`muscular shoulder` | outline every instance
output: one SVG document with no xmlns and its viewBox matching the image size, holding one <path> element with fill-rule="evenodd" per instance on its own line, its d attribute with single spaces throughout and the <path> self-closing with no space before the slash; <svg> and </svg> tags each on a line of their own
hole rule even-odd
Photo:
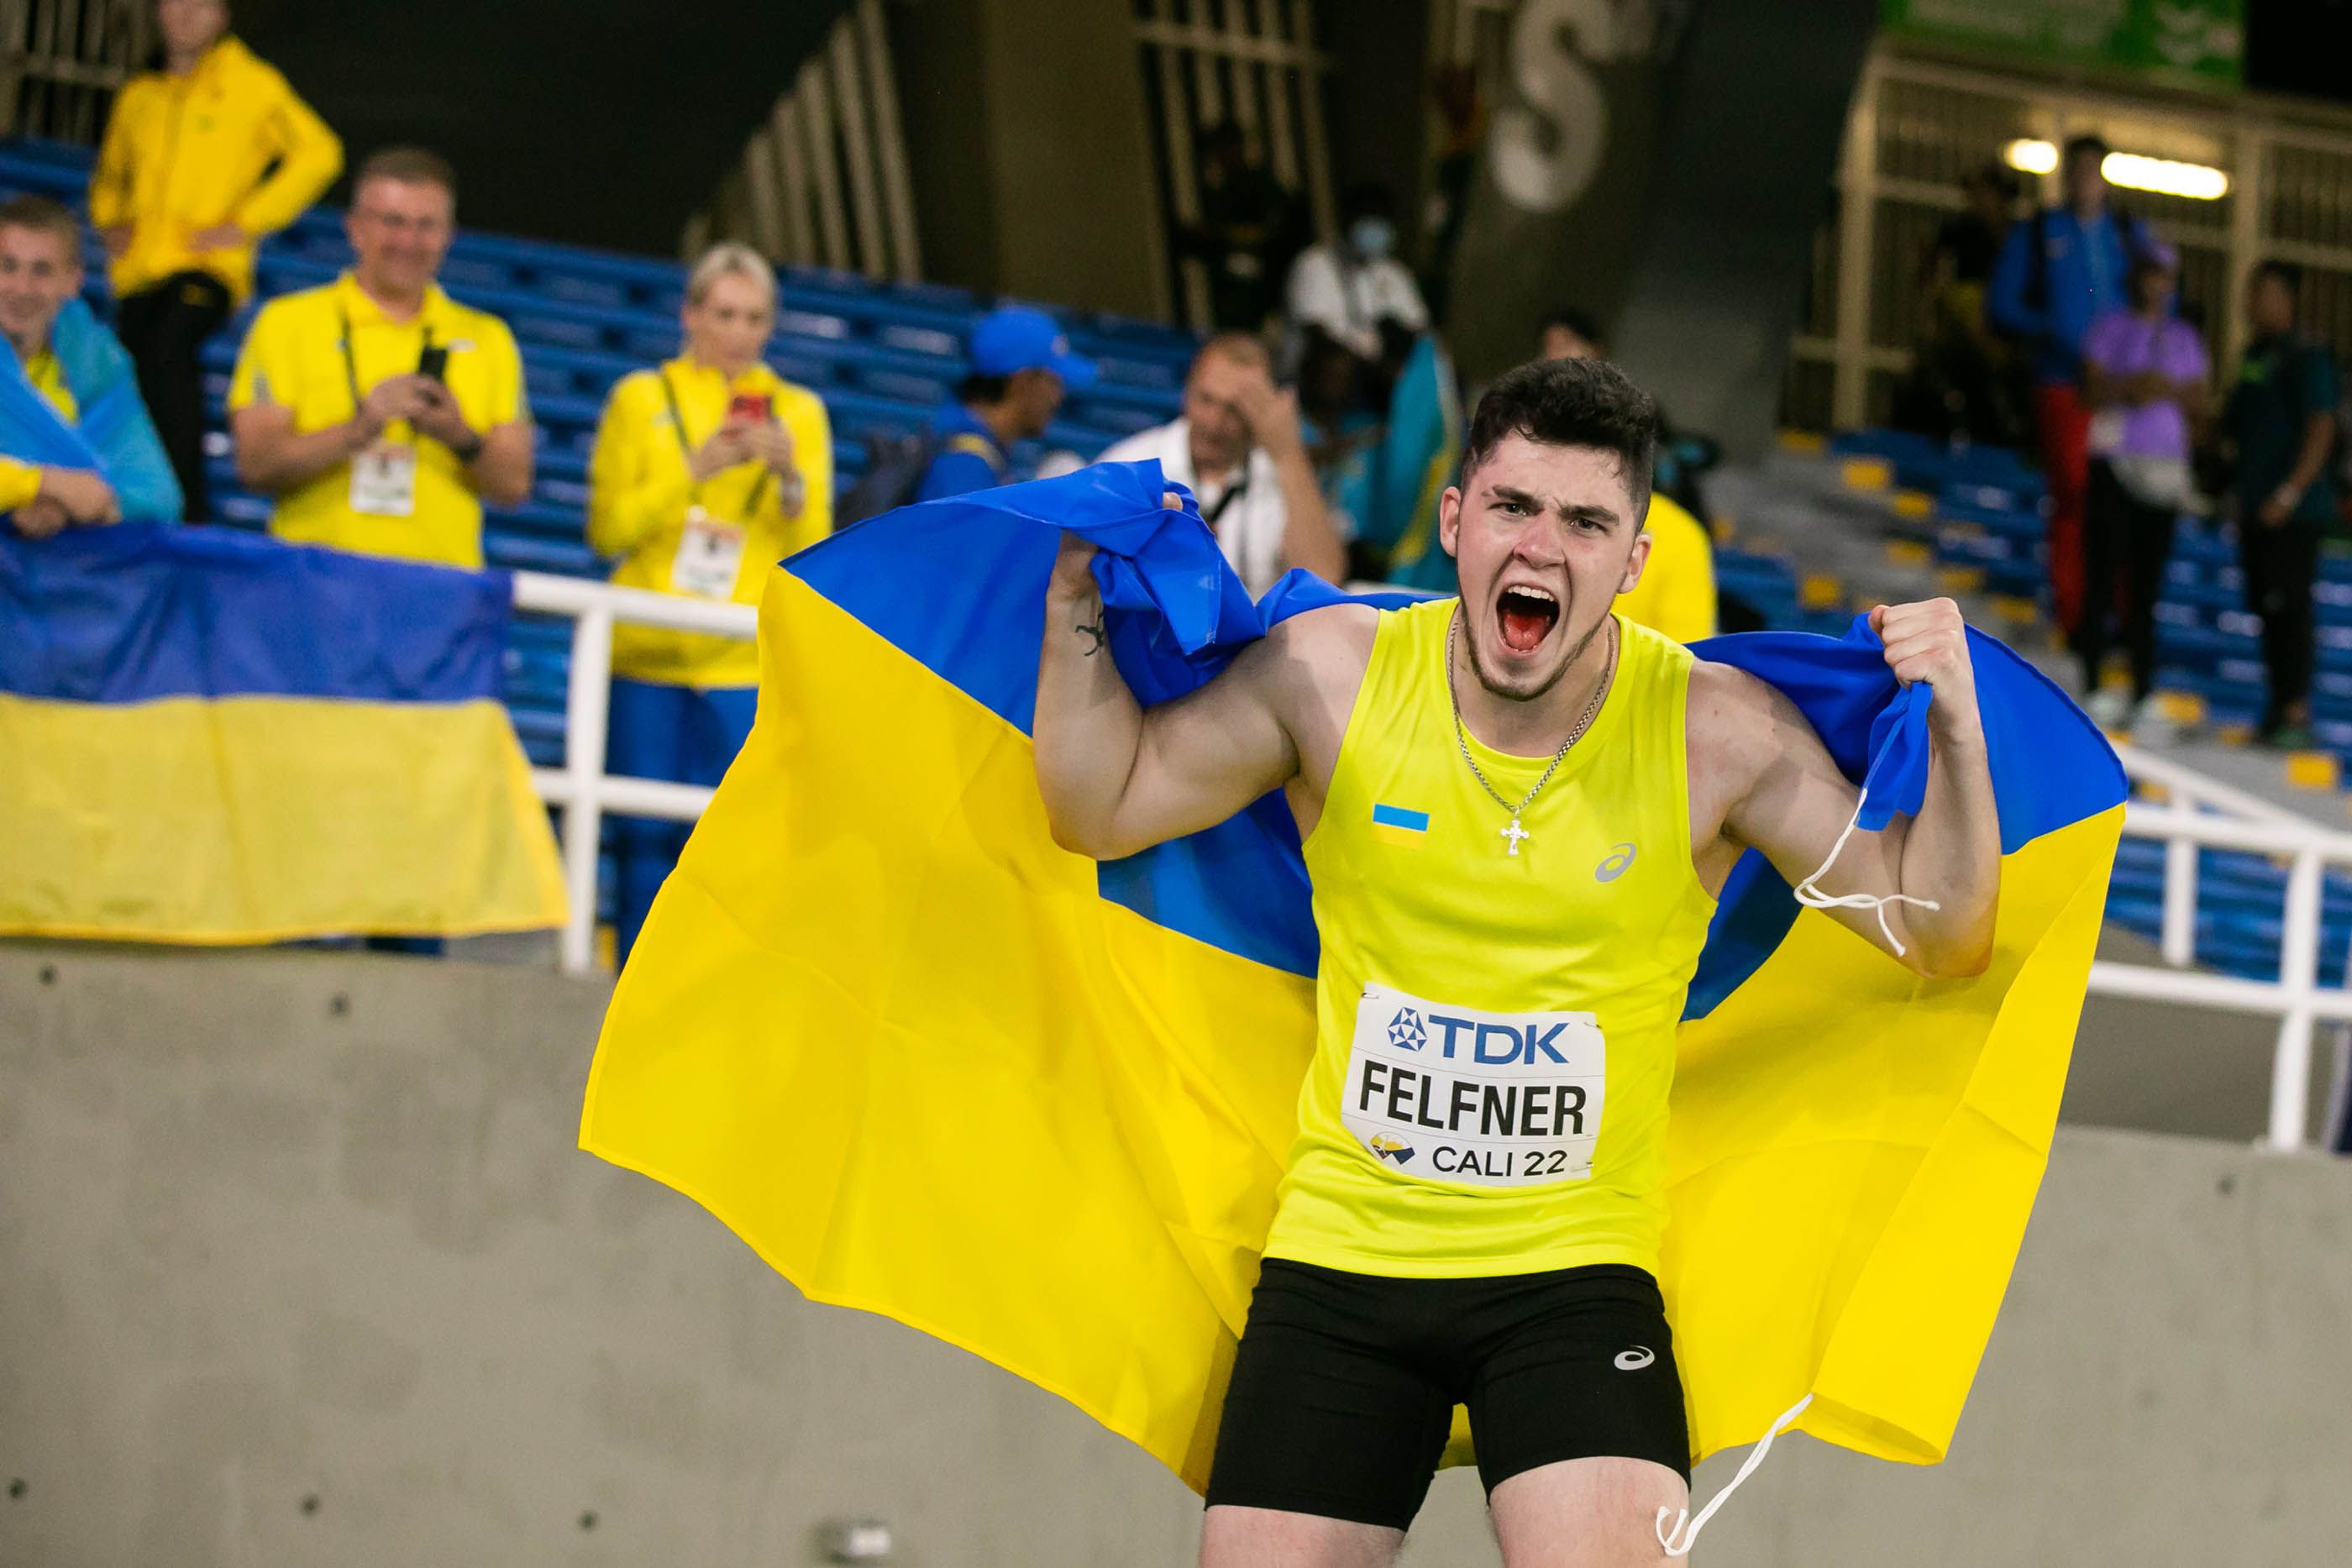
<svg viewBox="0 0 2352 1568">
<path fill-rule="evenodd" d="M 1786 727 L 1806 724 L 1793 704 L 1772 685 L 1732 665 L 1701 658 L 1692 664 L 1686 707 L 1685 741 L 1695 816 L 1704 805 L 1716 821 L 1732 803 L 1746 796 L 1786 747 Z"/>
<path fill-rule="evenodd" d="M 1369 664 L 1381 613 L 1368 605 L 1349 603 L 1325 607 L 1288 618 L 1236 660 L 1235 670 L 1255 685 L 1290 737 L 1297 754 L 1300 773 L 1318 789 L 1329 775 Z"/>
</svg>

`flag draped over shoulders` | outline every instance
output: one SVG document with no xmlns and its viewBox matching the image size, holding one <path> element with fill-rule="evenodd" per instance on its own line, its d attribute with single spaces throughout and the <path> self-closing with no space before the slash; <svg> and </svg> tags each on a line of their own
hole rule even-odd
<svg viewBox="0 0 2352 1568">
<path fill-rule="evenodd" d="M 32 385 L 12 347 L 0 340 L 0 454 L 24 462 L 96 472 L 115 490 L 123 518 L 136 522 L 177 521 L 183 509 L 182 493 L 139 391 L 129 353 L 81 299 L 64 304 L 52 328 L 51 346 L 79 413 L 70 423 Z"/>
<path fill-rule="evenodd" d="M 1273 622 L 1342 596 L 1296 573 L 1254 605 L 1191 508 L 1163 510 L 1158 465 L 1137 463 L 902 509 L 801 552 L 775 571 L 761 610 L 762 689 L 756 727 L 665 888 L 613 1000 L 587 1091 L 583 1145 L 701 1201 L 812 1298 L 887 1312 L 1058 1392 L 1200 1487 L 1314 1041 L 1315 935 L 1296 827 L 1277 793 L 1204 832 L 1100 865 L 1053 845 L 1029 743 L 1045 580 L 1064 528 L 1097 541 L 1113 656 L 1147 705 L 1191 690 Z M 2045 1159 L 2120 821 L 2124 780 L 2110 749 L 2063 695 L 1996 643 L 1971 641 L 2002 828 L 2003 888 L 1992 967 L 1977 979 L 1923 981 L 1813 910 L 1751 853 L 1727 884 L 1685 1008 L 1672 1107 L 1664 1287 L 1699 1455 L 1754 1439 L 1801 1395 L 1814 1396 L 1801 1427 L 1864 1452 L 1923 1462 L 1942 1457 L 1998 1307 Z M 1927 691 L 1899 689 L 1864 625 L 1840 640 L 1780 633 L 1716 639 L 1697 650 L 1770 680 L 1805 712 L 1850 778 L 1868 779 L 1865 827 L 1917 807 L 1926 779 Z"/>
</svg>

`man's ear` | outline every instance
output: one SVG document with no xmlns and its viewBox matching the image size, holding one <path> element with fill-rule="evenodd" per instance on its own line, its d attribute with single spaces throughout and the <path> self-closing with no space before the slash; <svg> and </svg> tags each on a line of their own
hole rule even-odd
<svg viewBox="0 0 2352 1568">
<path fill-rule="evenodd" d="M 1653 546 L 1653 536 L 1645 528 L 1636 537 L 1618 591 L 1620 594 L 1633 591 L 1643 574 Z"/>
<path fill-rule="evenodd" d="M 1458 558 L 1458 541 L 1460 530 L 1460 516 L 1463 496 L 1459 486 L 1449 486 L 1441 495 L 1438 528 L 1441 547 L 1449 558 Z"/>
</svg>

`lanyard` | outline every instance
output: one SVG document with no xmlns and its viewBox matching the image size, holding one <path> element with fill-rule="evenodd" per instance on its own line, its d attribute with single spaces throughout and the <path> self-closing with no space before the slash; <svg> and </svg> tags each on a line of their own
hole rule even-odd
<svg viewBox="0 0 2352 1568">
<path fill-rule="evenodd" d="M 680 403 L 667 371 L 664 368 L 658 374 L 675 434 L 687 463 L 690 503 L 699 505 L 701 484 L 692 476 L 696 449 L 688 435 Z M 747 493 L 740 515 L 741 521 L 748 525 L 763 499 L 766 484 L 772 475 L 763 463 Z"/>
<path fill-rule="evenodd" d="M 1222 518 L 1236 500 L 1241 499 L 1248 488 L 1250 476 L 1248 465 L 1245 457 L 1240 478 L 1222 494 L 1214 505 L 1202 512 L 1202 520 L 1214 531 Z"/>
<path fill-rule="evenodd" d="M 353 344 L 353 328 L 346 308 L 339 303 L 338 311 L 341 331 L 340 345 L 347 376 L 347 383 L 354 414 L 360 413 L 363 402 L 363 395 L 359 378 Z M 424 327 L 423 343 L 427 350 L 432 346 L 432 330 L 429 323 Z"/>
</svg>

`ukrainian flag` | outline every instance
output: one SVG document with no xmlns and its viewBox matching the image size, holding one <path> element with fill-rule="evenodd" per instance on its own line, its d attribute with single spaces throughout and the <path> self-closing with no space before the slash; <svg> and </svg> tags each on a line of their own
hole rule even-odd
<svg viewBox="0 0 2352 1568">
<path fill-rule="evenodd" d="M 758 725 L 663 892 L 614 998 L 587 1091 L 583 1145 L 696 1197 L 814 1299 L 881 1312 L 976 1352 L 1064 1396 L 1200 1487 L 1313 1041 L 1314 931 L 1296 831 L 1278 794 L 1192 838 L 1102 865 L 1054 846 L 1034 778 L 1030 737 L 1044 589 L 1062 527 L 1096 539 L 1114 656 L 1147 702 L 1195 686 L 1271 622 L 1333 597 L 1294 576 L 1253 606 L 1192 510 L 1163 511 L 1158 466 L 1139 463 L 908 508 L 845 532 L 784 562 L 763 604 Z M 1996 643 L 1973 643 L 2006 857 L 1995 956 L 1981 978 L 1923 981 L 1812 910 L 1752 855 L 1732 878 L 1690 997 L 1673 1107 L 1665 1288 L 1699 1455 L 1752 1440 L 1806 1394 L 1805 1430 L 1867 1453 L 1921 1462 L 1942 1457 L 1987 1340 L 2044 1165 L 2120 822 L 2125 781 L 2109 748 L 2067 699 Z M 1868 779 L 1867 825 L 1917 805 L 1926 778 L 1926 689 L 1900 692 L 1861 624 L 1843 641 L 1790 634 L 1717 639 L 1698 650 L 1771 679 L 1804 709 L 1850 777 Z"/>
<path fill-rule="evenodd" d="M 236 534 L 126 524 L 30 542 L 0 533 L 0 934 L 224 945 L 359 932 L 458 936 L 561 925 L 565 903 L 553 837 L 499 695 L 510 587 L 503 577 L 331 552 Z"/>
</svg>

